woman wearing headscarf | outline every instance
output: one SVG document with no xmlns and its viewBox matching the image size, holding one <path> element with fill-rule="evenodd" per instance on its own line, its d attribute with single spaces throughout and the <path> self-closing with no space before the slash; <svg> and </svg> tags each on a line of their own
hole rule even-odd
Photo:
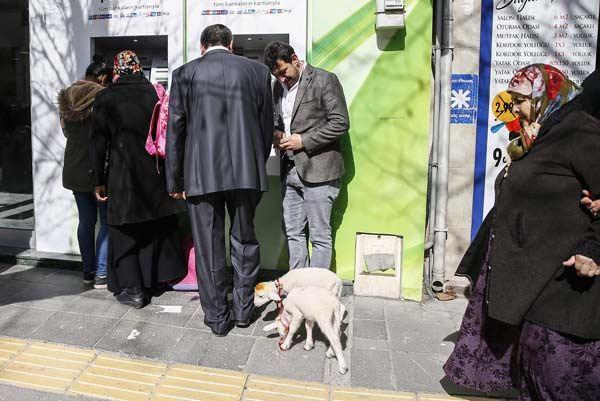
<svg viewBox="0 0 600 401">
<path fill-rule="evenodd" d="M 90 144 L 93 165 L 96 197 L 103 202 L 108 202 L 109 246 L 109 290 L 114 293 L 118 301 L 139 308 L 144 307 L 160 287 L 160 283 L 178 279 L 186 275 L 186 270 L 178 234 L 178 214 L 186 210 L 185 203 L 169 198 L 164 177 L 164 161 L 148 154 L 144 148 L 154 107 L 158 99 L 155 89 L 144 76 L 137 55 L 131 51 L 123 51 L 116 56 L 114 62 L 114 83 L 96 97 L 92 119 L 93 123 Z"/>
<path fill-rule="evenodd" d="M 600 253 L 600 220 L 579 205 L 581 190 L 586 189 L 600 194 L 600 121 L 596 105 L 598 93 L 586 93 L 558 70 L 548 65 L 538 64 L 520 69 L 509 83 L 508 92 L 512 95 L 513 111 L 521 120 L 521 128 L 506 148 L 512 162 L 497 177 L 495 203 L 461 262 L 457 274 L 467 275 L 474 285 L 454 351 L 443 368 L 449 378 L 458 385 L 484 392 L 517 388 L 523 401 L 594 401 L 600 399 Z"/>
<path fill-rule="evenodd" d="M 108 229 L 106 219 L 106 205 L 97 201 L 94 195 L 94 188 L 89 174 L 91 167 L 88 142 L 91 125 L 91 115 L 93 102 L 98 93 L 110 82 L 111 70 L 107 65 L 103 55 L 94 55 L 92 63 L 86 68 L 85 77 L 75 82 L 70 86 L 60 91 L 58 97 L 58 104 L 62 129 L 66 139 L 62 177 L 63 187 L 72 191 L 74 196 L 78 212 L 78 223 L 77 234 L 83 269 L 83 284 L 87 286 L 93 284 L 96 289 L 106 288 L 107 276 L 107 261 Z M 96 237 L 96 223 L 100 215 L 100 228 Z"/>
</svg>

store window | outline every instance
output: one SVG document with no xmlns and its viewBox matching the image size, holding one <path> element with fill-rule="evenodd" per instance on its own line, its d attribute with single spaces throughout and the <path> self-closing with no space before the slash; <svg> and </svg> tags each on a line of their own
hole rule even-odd
<svg viewBox="0 0 600 401">
<path fill-rule="evenodd" d="M 8 228 L 34 230 L 33 190 L 32 168 L 29 60 L 29 37 L 28 0 L 0 1 L 2 8 L 0 15 L 0 228 Z"/>
</svg>

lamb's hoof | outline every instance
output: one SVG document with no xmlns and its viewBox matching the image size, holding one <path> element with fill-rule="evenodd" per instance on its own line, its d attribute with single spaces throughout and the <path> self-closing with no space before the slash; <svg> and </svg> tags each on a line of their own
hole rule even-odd
<svg viewBox="0 0 600 401">
<path fill-rule="evenodd" d="M 309 351 L 313 349 L 314 346 L 313 345 L 305 344 L 303 348 L 304 348 L 305 351 Z"/>
<path fill-rule="evenodd" d="M 326 358 L 330 359 L 334 357 L 335 353 L 332 349 L 328 349 L 326 352 Z"/>
<path fill-rule="evenodd" d="M 286 351 L 289 350 L 291 345 L 290 344 L 282 343 L 279 346 L 279 347 L 282 351 Z"/>
<path fill-rule="evenodd" d="M 347 367 L 340 367 L 339 369 L 339 373 L 343 375 L 345 375 L 347 373 L 348 369 Z"/>
</svg>

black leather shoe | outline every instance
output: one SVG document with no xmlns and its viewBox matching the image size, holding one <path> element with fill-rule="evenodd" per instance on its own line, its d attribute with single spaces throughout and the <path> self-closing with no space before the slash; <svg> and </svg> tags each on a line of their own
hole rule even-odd
<svg viewBox="0 0 600 401">
<path fill-rule="evenodd" d="M 227 332 L 222 333 L 218 332 L 215 330 L 211 328 L 211 330 L 212 334 L 216 336 L 217 337 L 223 337 L 227 336 Z"/>
<path fill-rule="evenodd" d="M 131 288 L 126 288 L 120 293 L 115 296 L 117 300 L 121 303 L 126 305 L 131 306 L 137 309 L 140 309 L 151 303 L 141 287 L 129 287 Z"/>
<path fill-rule="evenodd" d="M 235 321 L 235 325 L 240 328 L 246 328 L 253 324 L 254 322 L 260 318 L 263 308 L 253 308 L 246 320 L 237 320 Z"/>
<path fill-rule="evenodd" d="M 252 320 L 250 319 L 246 319 L 248 320 L 244 320 L 236 321 L 236 326 L 240 328 L 245 328 L 249 327 L 252 323 Z"/>
</svg>

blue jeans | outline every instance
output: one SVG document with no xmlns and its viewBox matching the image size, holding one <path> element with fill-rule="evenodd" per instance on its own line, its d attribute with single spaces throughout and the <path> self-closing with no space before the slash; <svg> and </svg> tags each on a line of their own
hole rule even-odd
<svg viewBox="0 0 600 401">
<path fill-rule="evenodd" d="M 83 269 L 84 273 L 94 273 L 98 276 L 107 276 L 107 257 L 108 237 L 107 214 L 107 204 L 97 202 L 93 192 L 73 192 L 78 210 L 79 221 L 77 233 L 80 252 L 82 257 Z M 96 239 L 95 237 L 95 230 L 98 213 L 100 216 L 100 228 Z"/>
<path fill-rule="evenodd" d="M 283 178 L 282 185 L 283 211 L 283 226 L 287 239 L 289 254 L 289 268 L 316 267 L 329 269 L 332 257 L 332 231 L 330 222 L 333 205 L 339 194 L 340 179 L 327 182 L 315 184 L 305 182 L 299 177 L 296 167 L 292 167 Z M 308 237 L 312 246 L 312 254 L 309 261 L 306 229 L 308 224 Z"/>
</svg>

